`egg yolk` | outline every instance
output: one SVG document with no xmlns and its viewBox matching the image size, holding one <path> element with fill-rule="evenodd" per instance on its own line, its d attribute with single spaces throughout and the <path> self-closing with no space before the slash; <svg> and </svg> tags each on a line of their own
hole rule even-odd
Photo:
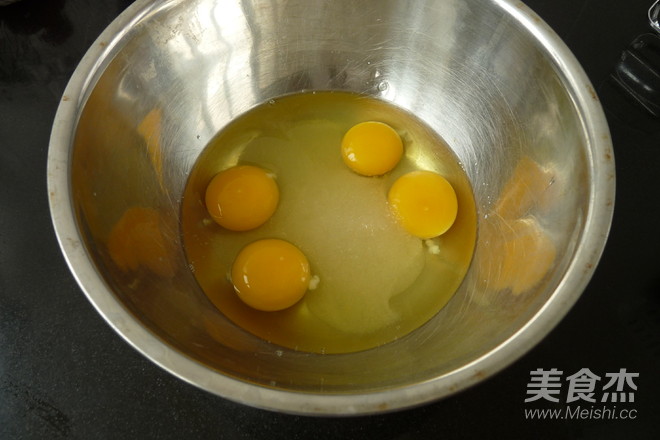
<svg viewBox="0 0 660 440">
<path fill-rule="evenodd" d="M 215 222 L 227 229 L 234 231 L 245 231 L 257 228 L 267 221 L 274 213 L 279 201 L 279 190 L 274 178 L 263 169 L 255 166 L 244 165 L 230 168 L 223 171 L 214 176 L 206 189 L 205 202 L 208 212 Z"/>
<path fill-rule="evenodd" d="M 392 170 L 399 162 L 403 153 L 403 143 L 397 132 L 387 124 L 374 121 L 366 121 L 358 124 L 349 129 L 342 139 L 341 148 L 342 157 L 346 165 L 357 173 L 366 176 L 375 176 L 384 174 Z"/>
<path fill-rule="evenodd" d="M 425 239 L 438 236 L 446 232 L 453 224 L 457 215 L 457 198 L 454 190 L 450 183 L 443 177 L 436 173 L 428 171 L 413 171 L 398 178 L 391 187 L 388 196 L 389 204 L 404 228 L 413 235 Z"/>
<path fill-rule="evenodd" d="M 293 305 L 303 297 L 308 288 L 310 280 L 310 270 L 309 263 L 305 255 L 295 246 L 287 241 L 276 239 L 262 239 L 248 245 L 241 250 L 234 262 L 231 273 L 231 280 L 240 299 L 246 304 L 258 310 L 265 311 L 276 311 L 285 309 Z"/>
</svg>

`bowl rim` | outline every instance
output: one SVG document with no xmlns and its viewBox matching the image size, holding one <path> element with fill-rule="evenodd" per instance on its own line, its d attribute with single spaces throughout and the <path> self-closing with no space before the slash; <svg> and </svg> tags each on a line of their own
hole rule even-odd
<svg viewBox="0 0 660 440">
<path fill-rule="evenodd" d="M 75 70 L 61 98 L 54 121 L 49 144 L 47 164 L 47 183 L 51 217 L 58 242 L 68 266 L 79 286 L 100 315 L 121 337 L 149 360 L 185 382 L 229 400 L 263 409 L 301 415 L 362 415 L 387 412 L 421 405 L 448 396 L 465 389 L 504 369 L 524 355 L 551 331 L 579 298 L 592 277 L 604 249 L 611 225 L 614 207 L 615 173 L 612 143 L 604 113 L 592 84 L 574 55 L 557 34 L 531 9 L 518 0 L 490 0 L 498 7 L 510 15 L 536 39 L 557 67 L 580 115 L 587 142 L 588 162 L 592 176 L 589 189 L 591 197 L 584 227 L 591 233 L 582 235 L 573 259 L 552 296 L 533 318 L 501 344 L 472 362 L 448 374 L 417 384 L 385 390 L 352 394 L 329 394 L 281 390 L 243 381 L 223 374 L 189 358 L 168 345 L 133 317 L 98 273 L 86 249 L 78 228 L 71 195 L 70 164 L 74 132 L 89 84 L 105 60 L 110 59 L 118 44 L 134 25 L 151 13 L 180 1 L 137 0 L 119 15 L 100 35 L 88 50 Z"/>
</svg>

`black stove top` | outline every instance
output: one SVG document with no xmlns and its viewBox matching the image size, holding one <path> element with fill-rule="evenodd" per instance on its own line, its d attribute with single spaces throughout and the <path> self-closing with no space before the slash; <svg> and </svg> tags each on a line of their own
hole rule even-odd
<svg viewBox="0 0 660 440">
<path fill-rule="evenodd" d="M 350 418 L 311 418 L 272 413 L 236 404 L 194 388 L 156 367 L 117 336 L 93 309 L 67 269 L 50 222 L 46 186 L 46 158 L 51 125 L 64 87 L 83 54 L 105 27 L 132 2 L 128 0 L 25 0 L 9 6 L 0 6 L 0 439 L 180 438 L 395 439 L 460 438 L 660 438 L 660 266 L 658 262 L 660 211 L 660 121 L 622 92 L 610 75 L 617 70 L 622 52 L 641 34 L 651 33 L 646 14 L 653 0 L 526 0 L 527 4 L 549 23 L 575 53 L 597 89 L 607 113 L 614 144 L 617 172 L 617 200 L 611 235 L 599 267 L 581 299 L 550 335 L 528 354 L 491 379 L 451 398 L 410 410 L 385 415 Z M 545 373 L 548 383 L 559 377 L 564 387 L 558 403 L 545 397 L 527 403 Z M 587 392 L 598 376 L 594 395 Z M 636 45 L 632 51 L 654 50 Z M 659 91 L 647 88 L 651 99 Z"/>
</svg>

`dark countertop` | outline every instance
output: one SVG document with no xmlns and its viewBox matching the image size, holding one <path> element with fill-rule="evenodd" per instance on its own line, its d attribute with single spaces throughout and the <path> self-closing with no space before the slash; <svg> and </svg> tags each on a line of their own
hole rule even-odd
<svg viewBox="0 0 660 440">
<path fill-rule="evenodd" d="M 51 125 L 63 90 L 78 61 L 97 36 L 132 1 L 128 0 L 26 0 L 0 9 L 0 439 L 177 438 L 275 438 L 298 439 L 352 438 L 407 439 L 448 438 L 660 438 L 660 374 L 660 280 L 658 219 L 660 215 L 660 120 L 650 118 L 618 96 L 607 80 L 624 48 L 638 35 L 649 32 L 646 15 L 652 0 L 526 0 L 564 39 L 586 69 L 606 108 L 614 143 L 617 171 L 617 200 L 611 236 L 596 274 L 580 300 L 553 332 L 532 351 L 493 378 L 451 398 L 414 409 L 386 415 L 350 418 L 314 418 L 278 414 L 238 405 L 190 386 L 152 364 L 116 335 L 91 306 L 66 267 L 51 226 L 46 189 L 46 157 Z M 586 402 L 558 405 L 524 402 L 532 369 L 560 369 L 568 376 L 585 367 L 600 377 L 624 369 L 638 373 L 634 403 L 590 404 Z M 584 419 L 529 420 L 524 411 L 534 408 L 580 407 L 592 412 Z M 611 419 L 606 411 L 597 418 L 592 410 L 605 408 L 618 415 L 625 408 L 627 419 Z"/>
</svg>

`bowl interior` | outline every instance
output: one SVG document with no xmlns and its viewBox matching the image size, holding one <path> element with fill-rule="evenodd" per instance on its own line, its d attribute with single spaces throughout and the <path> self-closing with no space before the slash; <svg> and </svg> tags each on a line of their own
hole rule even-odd
<svg viewBox="0 0 660 440">
<path fill-rule="evenodd" d="M 531 13 L 506 1 L 446 0 L 407 2 L 298 1 L 270 2 L 193 0 L 161 2 L 137 1 L 102 35 L 66 91 L 76 104 L 67 136 L 70 205 L 79 239 L 95 273 L 85 273 L 63 244 L 74 272 L 98 310 L 130 343 L 177 375 L 204 388 L 247 403 L 270 407 L 261 397 L 243 398 L 225 386 L 229 382 L 258 388 L 325 395 L 355 395 L 431 384 L 436 390 L 390 404 L 394 407 L 446 394 L 477 381 L 508 364 L 548 332 L 580 294 L 602 249 L 611 215 L 612 185 L 605 180 L 613 165 L 604 165 L 599 155 L 608 148 L 607 130 L 596 102 L 588 100 L 588 81 L 566 49 Z M 233 325 L 207 300 L 188 268 L 179 233 L 181 196 L 193 164 L 212 137 L 237 116 L 273 97 L 310 90 L 338 90 L 370 95 L 389 102 L 418 116 L 450 145 L 469 177 L 478 212 L 478 237 L 474 259 L 465 280 L 449 304 L 427 324 L 405 337 L 378 348 L 350 354 L 322 355 L 298 352 L 270 344 Z M 112 261 L 108 247 L 109 232 L 125 211 L 136 206 L 158 210 L 173 245 L 174 276 L 162 276 L 152 270 L 125 271 Z M 543 246 L 532 240 L 511 243 L 511 230 L 531 222 L 542 231 Z M 534 283 L 508 285 L 505 279 L 522 267 L 521 276 L 539 269 Z M 508 254 L 507 268 L 492 264 L 492 254 Z M 101 281 L 90 289 L 92 277 Z"/>
</svg>

